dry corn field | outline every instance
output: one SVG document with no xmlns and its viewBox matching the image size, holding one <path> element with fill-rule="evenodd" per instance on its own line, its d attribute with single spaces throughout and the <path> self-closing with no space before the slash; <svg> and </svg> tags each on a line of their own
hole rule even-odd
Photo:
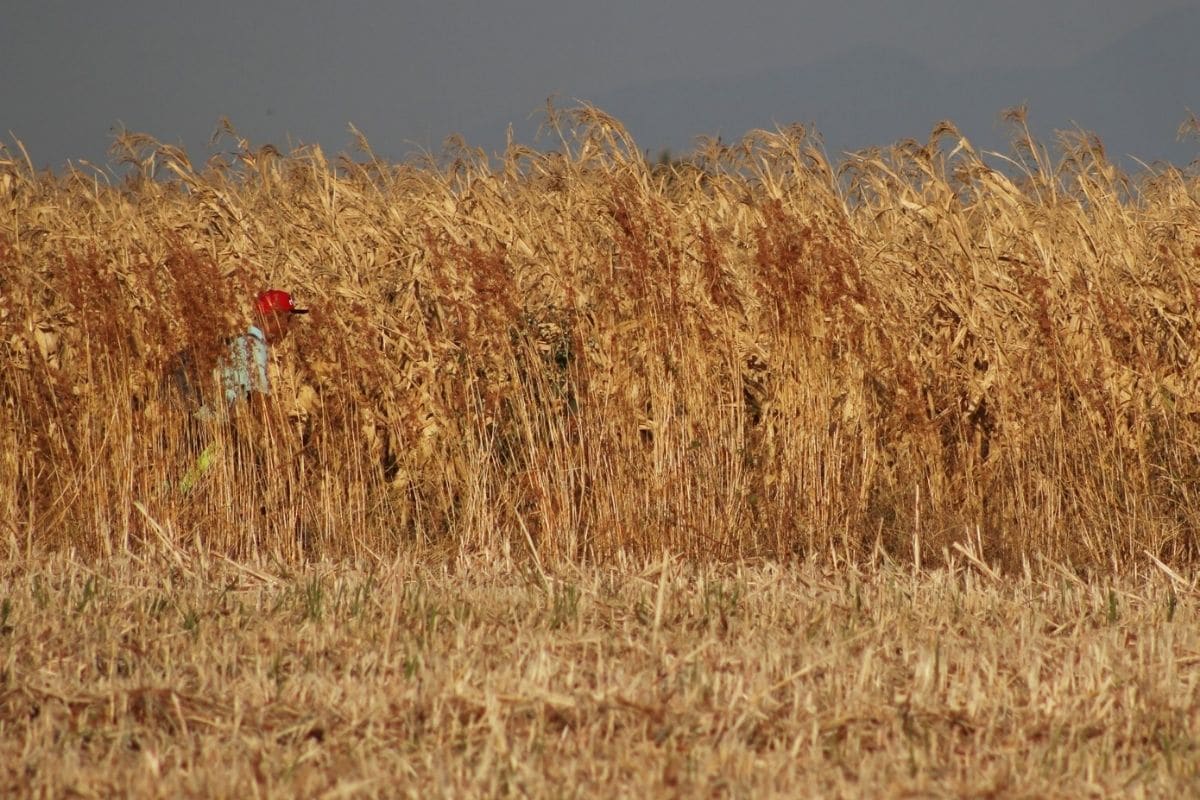
<svg viewBox="0 0 1200 800">
<path fill-rule="evenodd" d="M 685 160 L 652 166 L 616 120 L 584 107 L 548 113 L 548 150 L 512 146 L 495 157 L 452 142 L 443 154 L 394 163 L 377 159 L 364 138 L 351 156 L 253 146 L 226 123 L 208 164 L 142 135 L 122 134 L 113 146 L 125 169 L 38 173 L 19 141 L 0 150 L 0 790 L 22 794 L 232 795 L 299 796 L 665 794 L 1157 795 L 1197 788 L 1196 616 L 1200 469 L 1200 176 L 1164 164 L 1131 176 L 1114 167 L 1094 136 L 1065 132 L 1051 148 L 1031 139 L 1021 110 L 1011 112 L 1012 152 L 981 154 L 948 122 L 917 141 L 832 159 L 799 127 L 702 145 Z M 194 416 L 169 377 L 181 351 L 209 372 L 265 287 L 285 288 L 312 311 L 271 354 L 272 394 L 226 408 L 217 385 L 202 386 L 215 413 Z"/>
</svg>

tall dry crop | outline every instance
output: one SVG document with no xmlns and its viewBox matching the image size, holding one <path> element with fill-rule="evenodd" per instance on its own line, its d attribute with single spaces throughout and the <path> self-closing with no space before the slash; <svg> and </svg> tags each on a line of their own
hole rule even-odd
<svg viewBox="0 0 1200 800">
<path fill-rule="evenodd" d="M 255 149 L 227 128 L 228 153 L 197 169 L 181 151 L 132 135 L 117 142 L 131 166 L 127 175 L 36 174 L 20 150 L 5 150 L 0 170 L 0 487 L 0 521 L 10 552 L 69 546 L 96 553 L 163 545 L 292 558 L 425 547 L 517 549 L 544 560 L 669 549 L 719 557 L 826 553 L 854 560 L 878 551 L 930 561 L 968 535 L 989 559 L 1013 565 L 1042 557 L 1106 567 L 1149 552 L 1167 561 L 1195 560 L 1198 370 L 1194 355 L 1200 227 L 1195 176 L 1169 167 L 1131 178 L 1114 168 L 1092 136 L 1064 135 L 1056 161 L 1014 120 L 1019 136 L 1010 159 L 980 155 L 949 123 L 936 127 L 929 142 L 855 154 L 834 166 L 802 129 L 755 133 L 734 146 L 708 145 L 674 168 L 650 167 L 618 122 L 589 107 L 553 119 L 561 146 L 543 153 L 514 146 L 496 160 L 458 143 L 442 158 L 392 165 L 366 155 L 329 162 L 319 150 Z M 174 355 L 186 348 L 208 367 L 248 319 L 247 297 L 266 285 L 286 287 L 316 310 L 275 356 L 276 390 L 268 402 L 202 423 L 190 420 L 164 377 Z M 193 485 L 187 471 L 210 444 L 214 463 Z"/>
</svg>

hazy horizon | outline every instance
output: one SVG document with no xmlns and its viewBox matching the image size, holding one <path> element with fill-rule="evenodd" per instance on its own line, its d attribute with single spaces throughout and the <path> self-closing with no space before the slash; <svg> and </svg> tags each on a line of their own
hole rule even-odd
<svg viewBox="0 0 1200 800">
<path fill-rule="evenodd" d="M 993 7 L 964 6 L 944 0 L 918 0 L 902 5 L 875 0 L 807 7 L 775 0 L 734 7 L 711 1 L 568 6 L 531 0 L 481 7 L 461 2 L 308 4 L 282 3 L 180 5 L 167 14 L 160 3 L 133 0 L 119 14 L 90 4 L 18 2 L 0 33 L 0 68 L 9 78 L 0 90 L 0 133 L 7 145 L 21 139 L 36 166 L 60 167 L 68 159 L 107 163 L 105 154 L 120 126 L 184 147 L 197 161 L 209 153 L 207 143 L 222 116 L 255 145 L 318 144 L 331 154 L 353 148 L 353 124 L 385 159 L 402 159 L 418 150 L 437 151 L 451 134 L 492 152 L 502 149 L 510 124 L 520 142 L 531 142 L 548 96 L 562 108 L 590 101 L 623 122 L 645 152 L 685 152 L 700 135 L 737 139 L 748 129 L 801 122 L 819 130 L 832 153 L 926 136 L 935 123 L 948 117 L 983 147 L 1003 147 L 1006 135 L 998 121 L 1001 110 L 1026 101 L 1038 135 L 1077 124 L 1098 134 L 1117 158 L 1167 159 L 1184 164 L 1196 156 L 1197 144 L 1175 140 L 1189 109 L 1200 109 L 1200 92 L 1190 85 L 1200 66 L 1189 41 L 1200 27 L 1200 3 L 1174 0 L 1019 2 Z"/>
</svg>

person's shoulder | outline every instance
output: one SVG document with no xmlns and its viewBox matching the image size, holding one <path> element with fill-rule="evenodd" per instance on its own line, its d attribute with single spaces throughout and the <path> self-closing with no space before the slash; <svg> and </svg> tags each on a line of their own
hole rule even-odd
<svg viewBox="0 0 1200 800">
<path fill-rule="evenodd" d="M 245 333 L 231 337 L 227 340 L 230 347 L 238 349 L 244 349 L 248 347 L 255 348 L 265 347 L 267 345 L 265 336 L 261 330 L 255 326 L 250 326 Z"/>
</svg>

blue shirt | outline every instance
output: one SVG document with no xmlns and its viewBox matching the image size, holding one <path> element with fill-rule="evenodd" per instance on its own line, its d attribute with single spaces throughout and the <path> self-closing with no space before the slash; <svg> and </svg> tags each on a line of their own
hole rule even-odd
<svg viewBox="0 0 1200 800">
<path fill-rule="evenodd" d="M 226 357 L 219 363 L 218 368 L 227 403 L 232 404 L 237 400 L 255 392 L 269 395 L 268 362 L 268 349 L 264 334 L 257 326 L 250 326 L 246 334 L 238 337 L 231 342 Z"/>
</svg>

